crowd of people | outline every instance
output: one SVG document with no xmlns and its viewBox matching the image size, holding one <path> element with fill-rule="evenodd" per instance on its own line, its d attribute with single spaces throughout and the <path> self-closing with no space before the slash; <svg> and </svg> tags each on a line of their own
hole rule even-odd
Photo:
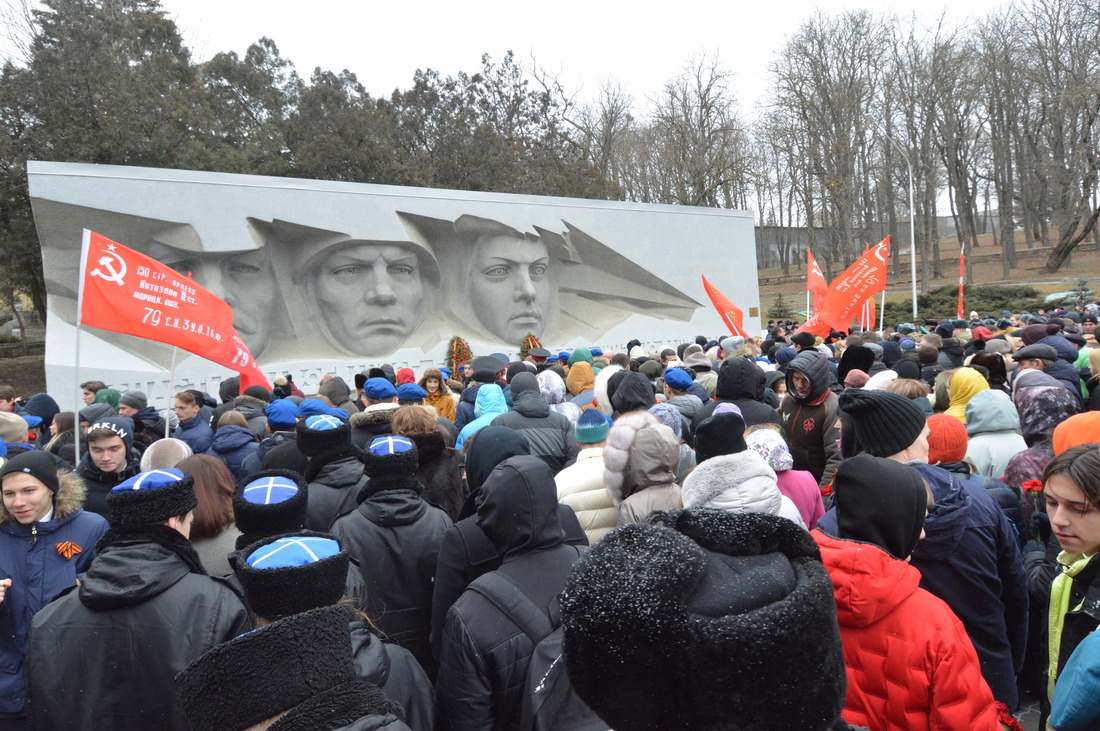
<svg viewBox="0 0 1100 731">
<path fill-rule="evenodd" d="M 1100 729 L 1100 561 L 1100 362 L 1095 305 L 1075 311 L 904 323 L 878 331 L 816 337 L 791 323 L 771 323 L 759 337 L 698 338 L 649 350 L 634 340 L 622 351 L 530 349 L 522 360 L 491 353 L 450 368 L 371 368 L 353 380 L 327 375 L 308 397 L 286 374 L 269 390 L 226 378 L 217 396 L 186 389 L 161 409 L 139 391 L 121 392 L 98 380 L 82 384 L 85 408 L 64 413 L 47 393 L 24 399 L 0 385 L 0 729 L 202 729 L 206 731 L 366 729 L 771 729 L 828 730 L 1017 729 L 1021 694 L 1037 697 L 1049 729 Z"/>
</svg>

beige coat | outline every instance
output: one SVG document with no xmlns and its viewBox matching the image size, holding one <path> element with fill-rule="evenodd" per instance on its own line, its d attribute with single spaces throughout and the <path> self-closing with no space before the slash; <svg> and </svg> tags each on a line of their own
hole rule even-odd
<svg viewBox="0 0 1100 731">
<path fill-rule="evenodd" d="M 556 475 L 555 480 L 559 502 L 572 508 L 575 512 L 582 528 L 587 534 L 590 544 L 594 544 L 608 532 L 616 527 L 619 510 L 605 488 L 604 479 L 603 447 L 582 449 L 574 464 L 564 469 Z"/>
</svg>

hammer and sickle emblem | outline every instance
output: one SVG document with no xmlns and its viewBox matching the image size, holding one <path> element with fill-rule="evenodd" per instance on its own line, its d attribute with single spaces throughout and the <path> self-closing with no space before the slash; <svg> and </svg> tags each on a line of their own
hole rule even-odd
<svg viewBox="0 0 1100 731">
<path fill-rule="evenodd" d="M 107 281 L 114 282 L 120 286 L 124 285 L 124 277 L 127 272 L 127 267 L 125 262 L 118 254 L 112 253 L 105 253 L 105 255 L 98 259 L 98 268 L 91 270 L 91 276 L 99 277 Z M 115 261 L 118 265 L 118 269 L 115 268 Z"/>
</svg>

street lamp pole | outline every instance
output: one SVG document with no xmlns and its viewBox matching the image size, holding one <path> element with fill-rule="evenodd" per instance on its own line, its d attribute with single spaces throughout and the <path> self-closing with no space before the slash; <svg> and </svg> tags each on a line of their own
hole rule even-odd
<svg viewBox="0 0 1100 731">
<path fill-rule="evenodd" d="M 913 325 L 917 324 L 917 299 L 915 221 L 913 176 L 912 167 L 908 155 L 892 138 L 887 138 L 894 146 L 906 161 L 908 172 L 910 222 L 911 264 L 912 310 Z"/>
</svg>

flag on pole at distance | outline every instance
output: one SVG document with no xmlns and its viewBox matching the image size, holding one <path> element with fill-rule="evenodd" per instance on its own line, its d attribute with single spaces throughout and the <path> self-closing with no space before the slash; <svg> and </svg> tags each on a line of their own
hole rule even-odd
<svg viewBox="0 0 1100 731">
<path fill-rule="evenodd" d="M 721 318 L 729 329 L 732 335 L 748 338 L 743 328 L 743 312 L 726 297 L 709 283 L 704 274 L 702 278 L 705 290 Z"/>
<path fill-rule="evenodd" d="M 807 249 L 807 289 L 813 296 L 813 304 L 812 311 L 815 313 L 819 312 L 824 303 L 825 297 L 828 290 L 828 284 L 821 269 L 817 263 L 810 249 Z"/>
<path fill-rule="evenodd" d="M 172 345 L 236 371 L 240 374 L 241 392 L 251 385 L 260 385 L 270 390 L 270 385 L 232 325 L 233 314 L 229 305 L 193 281 L 162 263 L 89 230 L 85 230 L 82 244 L 78 314 L 80 324 Z"/>
<path fill-rule="evenodd" d="M 957 309 L 957 319 L 961 320 L 965 319 L 964 314 L 964 298 L 965 276 L 965 254 L 960 253 L 959 272 L 959 285 Z"/>
</svg>

